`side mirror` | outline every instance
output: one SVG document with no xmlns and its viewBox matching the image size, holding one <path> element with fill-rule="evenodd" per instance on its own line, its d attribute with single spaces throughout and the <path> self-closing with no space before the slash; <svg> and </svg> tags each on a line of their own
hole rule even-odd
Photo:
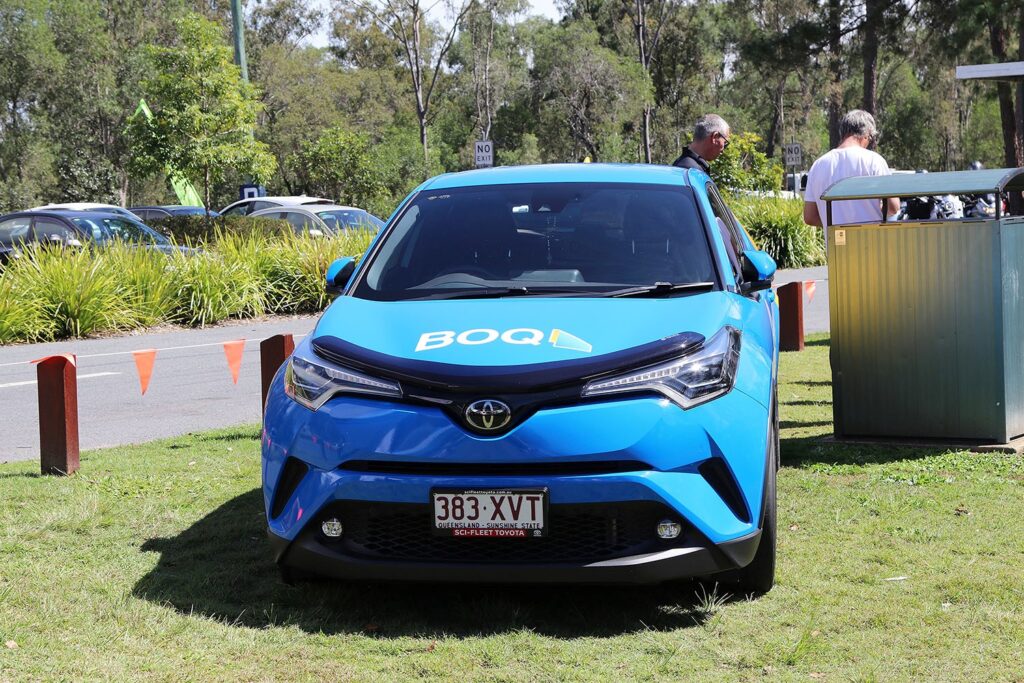
<svg viewBox="0 0 1024 683">
<path fill-rule="evenodd" d="M 743 288 L 744 293 L 750 293 L 770 288 L 778 265 L 767 252 L 758 250 L 747 250 L 741 253 L 741 268 L 744 281 Z"/>
<path fill-rule="evenodd" d="M 355 259 L 352 257 L 344 257 L 335 260 L 331 263 L 326 272 L 326 292 L 333 294 L 340 295 L 344 290 L 348 284 L 355 270 Z"/>
</svg>

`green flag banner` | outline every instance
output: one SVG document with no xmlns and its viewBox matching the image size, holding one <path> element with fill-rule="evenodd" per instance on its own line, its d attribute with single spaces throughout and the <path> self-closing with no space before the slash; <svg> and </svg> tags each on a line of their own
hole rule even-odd
<svg viewBox="0 0 1024 683">
<path fill-rule="evenodd" d="M 199 193 L 189 180 L 181 173 L 175 169 L 167 166 L 166 171 L 172 187 L 181 205 L 186 206 L 191 206 L 204 207 L 204 204 Z M 141 112 L 148 120 L 152 120 L 153 115 L 144 99 L 140 99 L 140 102 L 135 113 L 137 114 Z"/>
</svg>

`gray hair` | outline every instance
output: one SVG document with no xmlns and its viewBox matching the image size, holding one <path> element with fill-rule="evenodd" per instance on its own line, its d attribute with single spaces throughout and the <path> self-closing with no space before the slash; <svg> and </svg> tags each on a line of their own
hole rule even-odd
<svg viewBox="0 0 1024 683">
<path fill-rule="evenodd" d="M 730 128 L 727 122 L 721 116 L 714 114 L 707 114 L 698 119 L 695 125 L 693 141 L 703 140 L 711 136 L 716 132 L 724 136 L 729 132 Z"/>
<path fill-rule="evenodd" d="M 841 141 L 851 136 L 866 138 L 873 138 L 877 136 L 877 130 L 874 118 L 871 114 L 863 110 L 856 109 L 849 112 L 844 116 L 840 123 L 839 132 Z"/>
</svg>

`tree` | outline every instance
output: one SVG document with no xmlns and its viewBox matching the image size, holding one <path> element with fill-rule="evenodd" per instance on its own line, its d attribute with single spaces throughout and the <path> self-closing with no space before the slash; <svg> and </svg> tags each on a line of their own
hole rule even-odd
<svg viewBox="0 0 1024 683">
<path fill-rule="evenodd" d="M 564 160 L 589 156 L 592 160 L 612 161 L 637 160 L 637 155 L 626 150 L 624 140 L 650 97 L 649 81 L 637 63 L 600 45 L 598 33 L 585 21 L 565 26 L 552 27 L 538 44 L 533 75 L 540 101 L 540 115 L 549 158 Z M 568 131 L 571 137 L 566 141 L 563 131 Z"/>
<path fill-rule="evenodd" d="M 653 64 L 657 54 L 663 29 L 677 7 L 675 0 L 621 0 L 625 12 L 631 23 L 634 33 L 638 62 L 649 80 Z M 641 129 L 641 144 L 646 164 L 652 162 L 651 137 L 651 122 L 654 105 L 653 100 L 649 100 L 643 105 Z"/>
<path fill-rule="evenodd" d="M 317 139 L 303 144 L 300 151 L 288 158 L 288 164 L 298 180 L 299 187 L 308 194 L 335 198 L 341 203 L 365 208 L 376 203 L 385 190 L 379 169 L 375 165 L 368 138 L 339 126 L 327 130 Z"/>
<path fill-rule="evenodd" d="M 429 162 L 428 140 L 428 126 L 431 119 L 431 105 L 438 79 L 442 71 L 441 66 L 451 47 L 457 31 L 470 6 L 469 0 L 458 6 L 451 6 L 451 23 L 447 30 L 429 23 L 427 16 L 429 9 L 421 0 L 373 0 L 365 3 L 355 0 L 355 5 L 369 14 L 381 31 L 394 39 L 401 48 L 414 100 L 424 158 L 424 162 Z M 344 0 L 347 4 L 353 0 Z"/>
<path fill-rule="evenodd" d="M 180 45 L 168 47 L 153 46 L 147 53 L 154 75 L 144 81 L 143 92 L 154 113 L 152 120 L 138 114 L 132 117 L 127 131 L 132 143 L 133 163 L 138 172 L 153 173 L 165 168 L 173 168 L 203 185 L 205 203 L 209 206 L 211 184 L 220 180 L 229 168 L 250 175 L 256 182 L 265 182 L 274 172 L 277 163 L 265 144 L 252 138 L 259 106 L 254 87 L 242 80 L 238 68 L 234 65 L 232 51 L 217 25 L 191 12 L 176 22 L 180 38 Z"/>
<path fill-rule="evenodd" d="M 49 74 L 61 67 L 61 57 L 54 47 L 52 31 L 46 21 L 47 2 L 40 0 L 9 0 L 0 5 L 0 120 L 0 208 L 24 208 L 20 204 L 38 199 L 50 180 L 46 174 L 33 174 L 36 178 L 30 178 L 28 160 L 49 156 L 43 135 L 45 116 L 42 100 Z M 48 159 L 40 165 L 51 166 Z"/>
</svg>

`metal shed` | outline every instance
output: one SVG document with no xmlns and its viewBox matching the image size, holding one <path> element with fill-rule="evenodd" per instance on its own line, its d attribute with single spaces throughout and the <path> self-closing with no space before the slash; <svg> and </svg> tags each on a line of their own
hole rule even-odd
<svg viewBox="0 0 1024 683">
<path fill-rule="evenodd" d="M 998 215 L 994 218 L 874 223 L 830 227 L 827 236 L 835 435 L 839 437 L 925 438 L 1004 443 L 1024 434 L 1024 263 L 1024 218 Z M 999 199 L 1007 192 L 1024 190 L 1024 169 L 989 170 L 850 178 L 834 183 L 823 195 L 831 219 L 831 201 L 953 194 L 962 195 L 996 194 Z"/>
</svg>

